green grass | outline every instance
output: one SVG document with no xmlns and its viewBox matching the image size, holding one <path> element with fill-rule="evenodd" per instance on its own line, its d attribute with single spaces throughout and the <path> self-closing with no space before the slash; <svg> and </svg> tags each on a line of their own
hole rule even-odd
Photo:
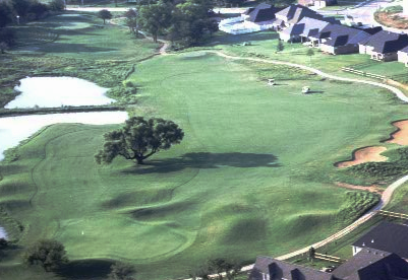
<svg viewBox="0 0 408 280">
<path fill-rule="evenodd" d="M 210 258 L 229 257 L 250 262 L 258 255 L 280 255 L 323 239 L 351 220 L 349 216 L 339 216 L 347 190 L 333 186 L 333 179 L 338 170 L 332 164 L 350 155 L 353 149 L 376 143 L 394 129 L 389 122 L 406 117 L 405 106 L 398 104 L 390 93 L 365 85 L 342 83 L 320 79 L 292 68 L 276 67 L 265 69 L 265 65 L 229 61 L 213 55 L 183 54 L 178 56 L 160 57 L 140 63 L 128 80 L 140 86 L 138 106 L 133 108 L 133 114 L 171 119 L 182 127 L 186 136 L 181 144 L 148 160 L 146 166 L 136 166 L 131 162 L 118 158 L 111 166 L 98 166 L 92 157 L 102 145 L 102 135 L 116 126 L 57 125 L 50 127 L 16 150 L 17 160 L 6 163 L 0 168 L 4 179 L 0 182 L 0 206 L 25 227 L 18 242 L 19 248 L 4 263 L 5 278 L 43 280 L 42 275 L 19 269 L 20 255 L 25 247 L 42 238 L 55 238 L 64 243 L 70 257 L 82 265 L 89 260 L 118 259 L 134 263 L 141 279 L 159 279 L 186 276 L 188 272 Z M 264 80 L 269 74 L 277 78 L 278 86 L 268 86 Z M 307 84 L 316 93 L 308 95 L 301 94 L 301 88 Z M 60 277 L 73 278 L 65 273 Z M 346 207 L 354 207 L 354 203 L 348 203 Z"/>
<path fill-rule="evenodd" d="M 154 54 L 158 45 L 146 39 L 135 39 L 133 35 L 125 28 L 120 28 L 110 24 L 103 25 L 103 21 L 97 18 L 94 14 L 78 13 L 66 13 L 50 17 L 39 21 L 35 21 L 23 26 L 15 27 L 18 35 L 19 51 L 24 52 L 52 55 L 57 55 L 61 57 L 80 59 L 101 60 L 110 60 L 114 59 L 125 60 L 137 60 L 142 59 Z"/>
<path fill-rule="evenodd" d="M 67 13 L 47 18 L 41 21 L 35 21 L 25 25 L 14 27 L 17 33 L 17 46 L 9 54 L 0 56 L 0 109 L 19 94 L 12 90 L 19 80 L 28 76 L 68 76 L 82 78 L 96 83 L 101 86 L 113 88 L 109 95 L 122 103 L 134 103 L 133 93 L 123 87 L 122 82 L 135 70 L 135 66 L 138 61 L 150 57 L 156 53 L 158 45 L 146 39 L 136 39 L 125 29 L 108 25 L 104 28 L 101 20 L 90 14 Z"/>
</svg>

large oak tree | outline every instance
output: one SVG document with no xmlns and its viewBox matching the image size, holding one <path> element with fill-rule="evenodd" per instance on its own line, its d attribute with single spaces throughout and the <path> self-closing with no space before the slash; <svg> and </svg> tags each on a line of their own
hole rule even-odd
<svg viewBox="0 0 408 280">
<path fill-rule="evenodd" d="M 154 118 L 146 120 L 142 117 L 132 117 L 126 121 L 125 126 L 119 130 L 115 130 L 104 135 L 105 143 L 102 150 L 99 151 L 95 156 L 97 163 L 101 164 L 103 163 L 110 164 L 118 155 L 130 160 L 134 160 L 139 164 L 143 164 L 144 160 L 161 150 L 166 150 L 172 147 L 172 145 L 180 143 L 184 136 L 184 133 L 178 125 L 171 121 L 158 118 Z"/>
</svg>

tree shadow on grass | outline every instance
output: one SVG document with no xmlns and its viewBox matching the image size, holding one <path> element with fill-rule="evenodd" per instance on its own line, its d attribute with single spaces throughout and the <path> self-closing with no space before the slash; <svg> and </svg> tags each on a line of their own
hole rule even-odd
<svg viewBox="0 0 408 280">
<path fill-rule="evenodd" d="M 56 273 L 61 276 L 71 279 L 87 279 L 92 278 L 92 279 L 100 277 L 105 279 L 110 272 L 110 268 L 113 262 L 108 260 L 78 260 L 76 261 L 72 261 L 63 267 L 59 269 Z"/>
<path fill-rule="evenodd" d="M 136 165 L 123 171 L 125 173 L 147 174 L 150 173 L 162 173 L 178 171 L 187 168 L 192 168 L 207 169 L 218 168 L 224 166 L 243 168 L 260 167 L 279 167 L 280 165 L 277 161 L 277 157 L 272 154 L 239 153 L 212 153 L 203 152 L 199 153 L 188 153 L 178 158 L 158 160 L 151 160 L 147 159 L 144 165 Z"/>
</svg>

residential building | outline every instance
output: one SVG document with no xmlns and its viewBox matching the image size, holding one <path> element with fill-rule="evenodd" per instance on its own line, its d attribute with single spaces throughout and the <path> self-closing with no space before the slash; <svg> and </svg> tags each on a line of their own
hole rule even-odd
<svg viewBox="0 0 408 280">
<path fill-rule="evenodd" d="M 408 280 L 408 263 L 396 254 L 369 248 L 363 249 L 350 259 L 331 272 L 325 272 L 310 268 L 278 260 L 268 257 L 258 257 L 253 269 L 250 274 L 249 280 L 338 280 Z"/>
<path fill-rule="evenodd" d="M 286 27 L 292 26 L 293 25 L 297 23 L 305 17 L 317 19 L 323 19 L 323 16 L 315 11 L 308 8 L 302 5 L 297 4 L 295 5 L 293 4 L 275 14 L 277 19 L 282 21 Z"/>
<path fill-rule="evenodd" d="M 333 24 L 325 27 L 318 35 L 317 41 L 318 39 L 320 49 L 324 52 L 335 55 L 340 54 L 359 53 L 359 43 L 367 40 L 371 35 L 364 31 L 346 26 L 337 24 Z"/>
<path fill-rule="evenodd" d="M 353 244 L 353 254 L 356 254 L 365 248 L 370 248 L 395 253 L 404 259 L 408 259 L 408 225 L 397 224 L 388 222 L 383 222 L 372 229 Z"/>
<path fill-rule="evenodd" d="M 390 61 L 397 60 L 398 56 L 397 52 L 408 46 L 408 35 L 404 34 L 394 33 L 382 30 L 383 31 L 378 32 L 367 39 L 359 43 L 359 53 L 364 54 L 370 55 L 372 59 L 383 61 Z"/>
</svg>

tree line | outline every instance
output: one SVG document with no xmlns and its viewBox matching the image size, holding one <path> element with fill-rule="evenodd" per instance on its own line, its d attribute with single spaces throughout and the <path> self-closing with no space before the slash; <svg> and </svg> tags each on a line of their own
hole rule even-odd
<svg viewBox="0 0 408 280">
<path fill-rule="evenodd" d="M 46 16 L 50 11 L 61 11 L 65 9 L 64 0 L 54 0 L 47 4 L 42 3 L 37 0 L 5 0 L 0 2 L 0 49 L 1 53 L 4 53 L 6 49 L 13 45 L 15 42 L 15 34 L 12 29 L 8 28 L 9 25 L 14 24 L 19 24 L 22 22 L 33 20 L 37 20 L 41 18 Z"/>
<path fill-rule="evenodd" d="M 213 18 L 214 14 L 212 10 L 214 7 L 213 1 L 209 0 L 160 0 L 150 4 L 140 5 L 135 9 L 131 9 L 123 15 L 126 17 L 126 24 L 136 36 L 140 29 L 150 34 L 156 43 L 159 36 L 168 39 L 173 47 L 177 49 L 199 44 L 203 42 L 207 36 L 211 36 L 214 32 L 218 31 L 218 24 Z M 99 11 L 99 16 L 103 19 L 110 19 L 111 17 L 107 10 Z"/>
</svg>

